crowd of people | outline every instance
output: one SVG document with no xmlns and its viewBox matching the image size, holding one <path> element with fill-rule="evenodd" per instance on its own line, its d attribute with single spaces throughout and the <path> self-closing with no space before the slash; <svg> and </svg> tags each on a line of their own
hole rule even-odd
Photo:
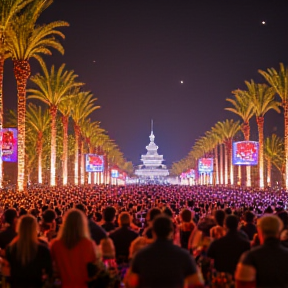
<svg viewBox="0 0 288 288">
<path fill-rule="evenodd" d="M 74 186 L 60 187 L 30 186 L 28 191 L 22 192 L 3 190 L 0 195 L 1 230 L 0 236 L 2 287 L 20 288 L 53 287 L 73 288 L 96 287 L 158 288 L 203 287 L 288 287 L 288 215 L 287 211 L 288 194 L 285 190 L 275 189 L 260 190 L 236 187 L 141 185 L 120 186 L 98 185 L 94 186 Z"/>
</svg>

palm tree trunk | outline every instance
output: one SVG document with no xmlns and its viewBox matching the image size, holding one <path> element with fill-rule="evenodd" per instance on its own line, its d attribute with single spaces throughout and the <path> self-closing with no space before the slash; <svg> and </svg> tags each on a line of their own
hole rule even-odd
<svg viewBox="0 0 288 288">
<path fill-rule="evenodd" d="M 225 154 L 225 185 L 228 185 L 228 147 L 227 143 L 223 144 L 225 145 L 225 152 L 224 150 Z"/>
<path fill-rule="evenodd" d="M 0 53 L 0 132 L 2 135 L 3 121 L 3 88 L 4 62 L 4 57 L 3 53 Z M 2 188 L 3 176 L 3 170 L 2 151 L 2 145 L 0 145 L 0 188 Z M 3 45 L 3 40 L 0 33 L 0 41 Z"/>
<path fill-rule="evenodd" d="M 264 117 L 256 117 L 256 120 L 258 128 L 259 147 L 259 186 L 262 190 L 264 187 L 264 131 Z"/>
<path fill-rule="evenodd" d="M 271 158 L 268 158 L 267 161 L 267 186 L 270 187 L 271 187 L 271 173 L 272 167 Z"/>
<path fill-rule="evenodd" d="M 63 166 L 62 170 L 63 176 L 63 185 L 67 185 L 68 181 L 68 117 L 66 116 L 62 116 L 63 132 Z"/>
<path fill-rule="evenodd" d="M 224 180 L 222 179 L 224 179 L 223 174 L 224 176 L 223 163 L 223 144 L 220 144 L 220 184 L 222 185 L 224 184 Z"/>
<path fill-rule="evenodd" d="M 81 138 L 80 152 L 81 158 L 80 156 L 81 161 L 80 172 L 81 185 L 84 185 L 85 183 L 85 172 L 84 155 L 84 141 L 82 137 Z"/>
<path fill-rule="evenodd" d="M 242 175 L 241 171 L 242 173 L 241 169 L 241 165 L 238 165 L 238 185 L 241 186 L 242 182 L 242 176 L 241 173 Z"/>
<path fill-rule="evenodd" d="M 244 122 L 243 124 L 243 128 L 242 130 L 244 135 L 245 141 L 249 141 L 250 135 L 250 127 L 249 122 Z M 246 167 L 246 185 L 247 187 L 251 187 L 251 167 L 252 166 L 248 165 Z"/>
<path fill-rule="evenodd" d="M 50 185 L 55 187 L 56 183 L 56 145 L 57 130 L 56 123 L 57 107 L 52 105 L 51 107 L 50 105 L 51 124 L 51 146 L 50 173 Z"/>
<path fill-rule="evenodd" d="M 227 147 L 228 145 L 228 156 L 229 160 L 230 172 L 230 185 L 234 185 L 234 169 L 232 161 L 232 139 L 229 139 L 228 142 Z"/>
<path fill-rule="evenodd" d="M 27 81 L 31 73 L 29 61 L 25 60 L 22 61 L 18 60 L 13 60 L 14 68 L 14 73 L 16 80 L 17 84 L 18 108 L 18 174 L 17 183 L 19 191 L 24 191 L 25 183 L 25 126 L 26 104 L 26 89 Z"/>
<path fill-rule="evenodd" d="M 38 183 L 40 184 L 44 183 L 42 181 L 42 158 L 43 142 L 43 132 L 39 132 L 38 135 L 37 147 L 38 155 Z"/>
<path fill-rule="evenodd" d="M 285 154 L 285 187 L 287 190 L 288 184 L 288 102 L 284 102 L 283 104 L 284 112 L 284 136 Z"/>
<path fill-rule="evenodd" d="M 78 125 L 76 124 L 74 124 L 75 142 L 75 151 L 74 168 L 74 184 L 77 185 L 78 185 L 79 181 L 79 162 L 79 140 L 80 130 Z"/>
<path fill-rule="evenodd" d="M 214 150 L 215 164 L 216 176 L 216 180 L 215 178 L 216 185 L 219 185 L 219 170 L 218 155 L 218 146 L 217 144 Z"/>
<path fill-rule="evenodd" d="M 90 138 L 86 138 L 86 141 L 88 145 L 89 149 L 89 154 L 93 154 L 93 148 L 90 141 Z M 88 172 L 88 184 L 92 184 L 92 172 Z M 96 173 L 94 172 L 93 172 L 94 174 Z"/>
</svg>

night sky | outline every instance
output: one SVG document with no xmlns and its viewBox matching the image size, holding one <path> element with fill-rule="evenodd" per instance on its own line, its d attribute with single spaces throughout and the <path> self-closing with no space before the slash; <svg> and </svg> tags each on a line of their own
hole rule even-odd
<svg viewBox="0 0 288 288">
<path fill-rule="evenodd" d="M 87 84 L 84 88 L 93 92 L 102 108 L 93 114 L 93 120 L 100 120 L 103 126 L 117 143 L 127 159 L 139 164 L 140 155 L 146 151 L 145 146 L 149 143 L 150 119 L 154 119 L 155 140 L 168 165 L 186 156 L 196 140 L 200 136 L 218 121 L 230 118 L 238 119 L 231 113 L 223 109 L 230 105 L 224 99 L 232 96 L 231 91 L 238 88 L 245 89 L 244 80 L 253 79 L 257 82 L 264 82 L 256 70 L 271 67 L 278 67 L 279 61 L 288 64 L 288 1 L 282 0 L 196 0 L 116 0 L 54 0 L 53 4 L 41 16 L 39 23 L 46 23 L 56 20 L 64 20 L 70 22 L 71 27 L 60 29 L 66 34 L 64 57 L 55 51 L 52 56 L 45 58 L 47 65 L 67 63 L 68 69 L 73 69 L 79 75 L 79 79 Z M 11 60 L 7 60 L 5 65 L 4 78 L 4 109 L 16 108 L 17 98 Z M 275 112 L 269 112 L 266 118 L 265 135 L 275 132 L 279 135 L 283 134 L 283 115 L 279 115 Z M 32 59 L 32 75 L 39 71 L 39 65 Z M 253 119 L 251 139 L 258 140 Z"/>
</svg>

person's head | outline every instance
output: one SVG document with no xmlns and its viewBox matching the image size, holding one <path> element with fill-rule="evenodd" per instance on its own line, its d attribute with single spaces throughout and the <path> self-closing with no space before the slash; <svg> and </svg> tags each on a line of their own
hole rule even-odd
<svg viewBox="0 0 288 288">
<path fill-rule="evenodd" d="M 153 235 L 158 239 L 169 239 L 171 236 L 174 230 L 173 225 L 171 218 L 164 214 L 160 214 L 162 215 L 159 215 L 154 219 L 152 227 Z"/>
<path fill-rule="evenodd" d="M 7 209 L 4 213 L 4 219 L 5 223 L 10 224 L 8 225 L 13 225 L 17 217 L 17 211 L 14 209 Z"/>
<path fill-rule="evenodd" d="M 259 237 L 261 244 L 264 243 L 265 239 L 270 238 L 279 238 L 281 230 L 282 230 L 283 226 L 283 224 L 279 217 L 275 215 L 268 214 L 264 214 L 257 222 L 257 229 Z"/>
<path fill-rule="evenodd" d="M 65 246 L 69 249 L 71 249 L 76 246 L 81 239 L 85 238 L 90 239 L 90 236 L 88 226 L 88 222 L 87 218 L 83 212 L 77 209 L 70 209 L 64 216 L 64 221 L 62 225 L 59 233 L 58 238 L 62 240 Z"/>
<path fill-rule="evenodd" d="M 171 218 L 173 217 L 173 213 L 171 209 L 169 207 L 165 207 L 162 212 L 166 215 Z"/>
<path fill-rule="evenodd" d="M 137 237 L 133 242 L 132 240 L 129 250 L 129 258 L 132 259 L 138 251 L 145 247 L 147 245 L 147 241 L 145 237 Z"/>
<path fill-rule="evenodd" d="M 227 215 L 231 215 L 232 213 L 232 209 L 228 207 L 228 208 L 225 209 L 225 214 Z"/>
<path fill-rule="evenodd" d="M 239 221 L 238 217 L 234 215 L 228 215 L 225 219 L 225 225 L 228 230 L 234 232 L 232 231 L 236 231 L 238 227 Z"/>
<path fill-rule="evenodd" d="M 224 211 L 222 210 L 216 210 L 215 214 L 214 215 L 216 223 L 220 226 L 223 226 L 224 224 L 224 220 L 226 215 Z"/>
<path fill-rule="evenodd" d="M 54 210 L 48 209 L 43 213 L 42 217 L 43 221 L 47 224 L 52 224 L 56 218 L 56 214 Z"/>
<path fill-rule="evenodd" d="M 288 227 L 288 213 L 286 211 L 282 211 L 277 214 L 279 218 L 280 218 L 282 222 L 284 227 L 282 228 L 287 229 Z"/>
<path fill-rule="evenodd" d="M 119 224 L 121 227 L 126 226 L 130 226 L 130 224 L 131 218 L 129 213 L 127 212 L 122 212 L 119 216 L 118 220 Z"/>
<path fill-rule="evenodd" d="M 37 221 L 35 217 L 31 215 L 27 214 L 19 218 L 19 219 L 16 230 L 18 235 L 12 242 L 12 246 L 14 243 L 17 247 L 17 257 L 19 261 L 20 261 L 22 265 L 26 265 L 28 263 L 32 260 L 36 253 L 37 241 L 38 243 L 37 236 L 38 233 L 37 228 Z"/>
<path fill-rule="evenodd" d="M 95 212 L 95 218 L 96 222 L 100 222 L 102 219 L 102 214 L 99 212 Z"/>
<path fill-rule="evenodd" d="M 180 215 L 183 222 L 187 222 L 187 223 L 191 222 L 192 218 L 192 212 L 188 209 L 184 209 L 182 210 Z"/>
<path fill-rule="evenodd" d="M 255 217 L 254 213 L 253 213 L 250 211 L 246 211 L 244 215 L 244 220 L 248 223 L 253 223 Z"/>
<path fill-rule="evenodd" d="M 103 217 L 105 222 L 112 222 L 114 220 L 116 213 L 116 209 L 114 207 L 110 206 L 109 206 L 105 208 L 103 212 Z"/>
<path fill-rule="evenodd" d="M 148 214 L 148 218 L 151 223 L 156 217 L 157 216 L 161 214 L 161 210 L 157 208 L 153 208 L 149 210 Z"/>
<path fill-rule="evenodd" d="M 100 249 L 101 251 L 102 257 L 106 259 L 110 259 L 115 258 L 115 247 L 113 242 L 108 236 L 107 238 L 103 238 L 100 242 Z"/>
<path fill-rule="evenodd" d="M 24 215 L 28 214 L 27 210 L 23 207 L 20 207 L 19 213 L 19 217 L 23 216 Z"/>
<path fill-rule="evenodd" d="M 84 204 L 78 203 L 80 204 L 76 204 L 75 207 L 77 209 L 81 211 L 85 214 L 86 212 L 86 208 Z"/>
</svg>

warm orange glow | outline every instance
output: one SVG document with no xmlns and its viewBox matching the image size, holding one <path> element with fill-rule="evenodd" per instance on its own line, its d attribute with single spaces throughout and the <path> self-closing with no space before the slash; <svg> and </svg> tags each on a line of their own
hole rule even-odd
<svg viewBox="0 0 288 288">
<path fill-rule="evenodd" d="M 38 156 L 38 183 L 41 184 L 42 184 L 42 155 L 43 139 L 43 133 L 41 132 L 39 133 L 38 134 L 37 148 Z"/>
<path fill-rule="evenodd" d="M 85 141 L 81 140 L 81 164 L 80 169 L 81 167 L 80 171 L 81 181 L 81 185 L 84 185 L 85 183 L 85 166 L 84 151 L 84 142 Z"/>
<path fill-rule="evenodd" d="M 63 165 L 62 169 L 63 173 L 63 185 L 67 185 L 68 181 L 68 117 L 66 116 L 62 116 L 63 132 Z"/>
<path fill-rule="evenodd" d="M 56 119 L 57 109 L 55 106 L 51 106 L 50 108 L 51 120 L 51 155 L 50 174 L 50 184 L 51 186 L 55 186 L 56 184 L 56 136 L 57 132 L 56 123 Z"/>
<path fill-rule="evenodd" d="M 79 181 L 79 175 L 78 177 L 79 169 L 79 136 L 80 132 L 79 128 L 75 123 L 74 127 L 75 135 L 75 151 L 74 168 L 74 184 L 77 185 L 78 185 Z"/>
<path fill-rule="evenodd" d="M 238 165 L 238 180 L 237 184 L 240 185 L 241 185 L 242 179 L 241 171 L 241 167 L 242 166 Z"/>
<path fill-rule="evenodd" d="M 18 174 L 17 183 L 19 191 L 24 191 L 25 181 L 25 125 L 26 103 L 26 87 L 27 81 L 30 75 L 30 67 L 29 62 L 25 60 L 23 61 L 16 60 L 12 63 L 14 63 L 14 73 L 16 80 L 17 84 L 18 100 Z"/>
</svg>

